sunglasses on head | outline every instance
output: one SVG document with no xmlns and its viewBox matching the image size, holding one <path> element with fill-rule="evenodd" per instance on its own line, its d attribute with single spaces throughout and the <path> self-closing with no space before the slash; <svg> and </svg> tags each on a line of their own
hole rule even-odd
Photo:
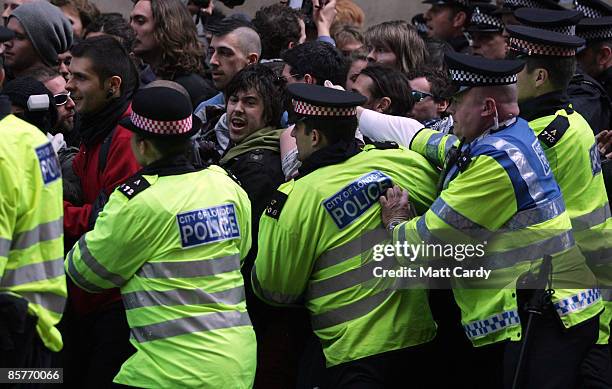
<svg viewBox="0 0 612 389">
<path fill-rule="evenodd" d="M 435 98 L 434 97 L 432 94 L 425 92 L 414 90 L 411 91 L 412 97 L 417 101 L 415 102 L 420 102 L 426 98 L 429 97 Z"/>
<path fill-rule="evenodd" d="M 58 106 L 60 106 L 66 104 L 70 96 L 70 92 L 67 92 L 63 93 L 57 94 L 53 96 L 55 105 Z"/>
</svg>

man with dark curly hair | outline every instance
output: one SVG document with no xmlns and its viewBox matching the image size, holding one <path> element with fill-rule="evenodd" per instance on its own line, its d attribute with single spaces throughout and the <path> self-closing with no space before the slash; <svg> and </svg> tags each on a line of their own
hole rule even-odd
<svg viewBox="0 0 612 389">
<path fill-rule="evenodd" d="M 301 15 L 298 10 L 278 4 L 275 4 L 270 6 L 262 8 L 256 12 L 255 17 L 252 22 L 261 39 L 262 48 L 261 59 L 268 59 L 268 60 L 280 58 L 282 51 L 292 48 L 298 44 L 303 43 L 306 38 L 305 31 L 301 26 L 305 25 L 301 19 Z"/>
<path fill-rule="evenodd" d="M 174 81 L 182 85 L 188 92 L 191 98 L 192 105 L 196 106 L 216 93 L 212 86 L 206 82 L 202 76 L 203 70 L 203 49 L 197 37 L 195 25 L 187 8 L 180 0 L 141 0 L 136 2 L 130 16 L 130 24 L 134 30 L 136 35 L 133 47 L 133 53 L 147 65 L 141 73 L 141 80 L 144 85 L 156 79 L 164 79 Z"/>
</svg>

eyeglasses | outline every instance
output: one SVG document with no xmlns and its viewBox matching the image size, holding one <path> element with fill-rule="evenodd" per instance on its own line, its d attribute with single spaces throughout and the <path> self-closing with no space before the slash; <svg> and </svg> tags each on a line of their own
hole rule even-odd
<svg viewBox="0 0 612 389">
<path fill-rule="evenodd" d="M 298 79 L 303 78 L 303 75 L 301 74 L 289 74 L 289 76 L 295 79 Z M 288 78 L 282 75 L 278 77 L 281 80 L 286 83 L 288 83 Z"/>
<path fill-rule="evenodd" d="M 412 90 L 411 92 L 412 96 L 416 101 L 417 103 L 420 102 L 426 98 L 429 97 L 435 98 L 434 97 L 433 95 L 429 93 L 416 90 Z"/>
<path fill-rule="evenodd" d="M 57 106 L 61 106 L 67 103 L 70 96 L 70 92 L 67 92 L 63 93 L 57 94 L 53 96 L 55 105 Z"/>
</svg>

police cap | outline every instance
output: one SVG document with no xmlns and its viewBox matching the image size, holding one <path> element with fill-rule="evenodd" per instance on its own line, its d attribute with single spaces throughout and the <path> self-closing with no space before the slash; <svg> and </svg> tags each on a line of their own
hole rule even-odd
<svg viewBox="0 0 612 389">
<path fill-rule="evenodd" d="M 296 115 L 304 117 L 309 117 L 321 119 L 329 119 L 348 118 L 356 116 L 357 111 L 357 107 L 365 103 L 367 98 L 358 93 L 334 89 L 321 86 L 302 83 L 296 83 L 288 86 L 287 89 L 292 98 L 292 103 L 293 109 Z"/>
<path fill-rule="evenodd" d="M 473 4 L 473 10 L 470 22 L 467 28 L 467 32 L 489 32 L 493 33 L 498 32 L 502 32 L 504 28 L 503 22 L 498 12 L 498 8 L 494 4 L 486 3 Z"/>
<path fill-rule="evenodd" d="M 608 16 L 612 16 L 612 7 L 603 0 L 575 0 L 576 10 L 582 12 L 586 18 L 596 18 Z"/>
<path fill-rule="evenodd" d="M 459 92 L 462 92 L 472 87 L 496 86 L 513 84 L 517 82 L 517 74 L 521 71 L 524 66 L 524 62 L 520 60 L 495 60 L 482 57 L 457 53 L 448 51 L 445 55 L 445 60 L 450 72 L 452 81 L 459 87 Z"/>
<path fill-rule="evenodd" d="M 580 37 L 584 39 L 589 43 L 601 41 L 612 40 L 612 16 L 605 16 L 607 17 L 595 18 L 583 18 L 577 26 L 576 34 Z"/>
<path fill-rule="evenodd" d="M 543 56 L 566 57 L 571 57 L 575 55 L 578 48 L 582 47 L 585 42 L 582 38 L 551 31 L 525 26 L 513 25 L 506 28 L 510 36 L 509 43 L 509 49 L 527 56 Z"/>
<path fill-rule="evenodd" d="M 524 25 L 560 33 L 567 35 L 576 35 L 576 26 L 583 17 L 581 12 L 573 10 L 560 10 L 538 9 L 521 8 L 514 11 L 515 18 Z"/>
<path fill-rule="evenodd" d="M 556 1 L 552 0 L 504 0 L 502 7 L 502 12 L 510 12 L 516 9 L 520 8 L 549 9 L 558 10 L 562 10 L 566 9 Z"/>
<path fill-rule="evenodd" d="M 174 137 L 188 137 L 194 134 L 200 129 L 201 123 L 197 117 L 192 114 L 192 107 L 189 98 L 177 90 L 167 87 L 152 87 L 138 90 L 134 95 L 132 102 L 132 112 L 130 116 L 122 119 L 119 124 L 132 131 L 144 135 L 161 138 Z"/>
</svg>

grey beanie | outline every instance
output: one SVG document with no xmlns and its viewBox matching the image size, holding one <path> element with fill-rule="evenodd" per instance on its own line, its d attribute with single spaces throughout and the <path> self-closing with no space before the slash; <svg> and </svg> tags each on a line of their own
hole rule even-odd
<svg viewBox="0 0 612 389">
<path fill-rule="evenodd" d="M 45 64 L 52 67 L 57 66 L 57 59 L 59 54 L 69 50 L 72 45 L 73 37 L 72 27 L 70 21 L 65 17 L 60 9 L 46 1 L 35 1 L 37 2 L 26 3 L 21 5 L 14 10 L 10 17 L 15 17 L 21 24 L 31 41 L 35 49 Z"/>
</svg>

